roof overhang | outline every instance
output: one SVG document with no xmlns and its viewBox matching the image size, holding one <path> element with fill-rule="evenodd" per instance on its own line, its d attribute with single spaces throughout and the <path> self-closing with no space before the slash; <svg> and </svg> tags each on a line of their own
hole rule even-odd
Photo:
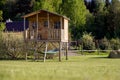
<svg viewBox="0 0 120 80">
<path fill-rule="evenodd" d="M 68 20 L 71 20 L 65 16 L 52 12 L 51 12 L 47 10 L 37 10 L 39 11 L 32 12 L 27 14 L 21 17 L 24 18 L 28 18 L 37 14 L 38 14 L 43 11 L 57 16 L 62 17 Z"/>
</svg>

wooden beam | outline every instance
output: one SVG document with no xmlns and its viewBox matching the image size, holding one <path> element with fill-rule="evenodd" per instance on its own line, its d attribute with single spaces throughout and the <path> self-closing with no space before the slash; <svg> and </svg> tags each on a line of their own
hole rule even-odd
<svg viewBox="0 0 120 80">
<path fill-rule="evenodd" d="M 62 35 L 63 37 L 62 32 L 62 17 L 60 17 L 60 39 L 62 42 Z"/>
<path fill-rule="evenodd" d="M 27 46 L 28 42 L 26 42 L 25 45 L 25 59 L 27 62 L 27 54 L 28 56 L 27 50 Z"/>
<path fill-rule="evenodd" d="M 68 42 L 66 42 L 66 60 L 68 60 Z"/>
<path fill-rule="evenodd" d="M 48 29 L 50 27 L 49 24 L 50 26 L 49 17 L 49 13 L 47 13 L 47 17 L 48 23 Z"/>
<path fill-rule="evenodd" d="M 47 35 L 48 39 L 50 39 L 50 31 L 49 30 L 50 26 L 48 25 L 50 25 L 49 20 L 49 13 L 47 13 L 47 18 L 48 28 L 47 33 L 48 31 L 48 37 Z"/>
<path fill-rule="evenodd" d="M 44 55 L 44 63 L 46 59 L 47 48 L 48 46 L 48 42 L 45 42 L 46 45 Z"/>
<path fill-rule="evenodd" d="M 24 35 L 23 33 L 24 38 L 25 50 L 25 59 L 27 62 L 27 44 L 26 40 L 27 36 L 26 27 L 26 18 L 24 18 Z"/>
<path fill-rule="evenodd" d="M 61 54 L 62 50 L 61 52 L 62 48 L 62 45 L 60 41 L 59 44 L 59 60 L 61 63 Z"/>
<path fill-rule="evenodd" d="M 26 25 L 25 22 L 26 24 L 26 18 L 24 18 L 24 32 L 23 37 L 24 35 L 24 42 L 26 38 L 26 33 L 25 29 Z"/>
<path fill-rule="evenodd" d="M 52 43 L 54 42 L 49 42 L 56 48 L 58 47 L 54 44 Z"/>
<path fill-rule="evenodd" d="M 37 41 L 38 35 L 38 23 L 39 25 L 38 18 L 38 12 L 36 15 L 36 22 L 37 30 L 36 39 Z"/>
<path fill-rule="evenodd" d="M 40 48 L 46 43 L 44 42 L 42 42 L 39 47 Z"/>
</svg>

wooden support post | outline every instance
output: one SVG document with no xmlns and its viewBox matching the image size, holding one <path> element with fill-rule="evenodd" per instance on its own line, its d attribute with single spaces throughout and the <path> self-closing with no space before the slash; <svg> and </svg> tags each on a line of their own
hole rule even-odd
<svg viewBox="0 0 120 80">
<path fill-rule="evenodd" d="M 66 60 L 68 60 L 68 42 L 66 42 Z"/>
<path fill-rule="evenodd" d="M 47 15 L 48 27 L 49 29 L 50 25 L 49 27 L 50 23 L 49 18 L 49 12 Z"/>
<path fill-rule="evenodd" d="M 25 26 L 26 25 L 25 22 L 26 19 L 24 17 L 24 31 L 23 35 L 24 37 L 24 42 L 26 37 L 24 36 L 26 35 Z"/>
<path fill-rule="evenodd" d="M 61 63 L 61 49 L 62 47 L 61 42 L 59 42 L 59 60 Z"/>
<path fill-rule="evenodd" d="M 63 39 L 62 35 L 63 37 L 62 28 L 62 17 L 60 17 L 60 35 L 59 33 L 60 37 L 60 41 L 64 40 Z"/>
<path fill-rule="evenodd" d="M 24 38 L 25 50 L 25 59 L 27 62 L 27 44 L 26 39 L 27 39 L 26 26 L 26 18 L 24 18 L 24 33 L 23 34 Z"/>
<path fill-rule="evenodd" d="M 26 51 L 25 59 L 27 62 L 27 53 Z"/>
<path fill-rule="evenodd" d="M 36 25 L 37 29 L 36 40 L 38 39 L 38 12 L 36 15 Z"/>
<path fill-rule="evenodd" d="M 26 40 L 24 41 L 25 47 L 24 45 L 25 57 L 26 62 L 27 60 L 27 46 L 28 42 Z"/>
<path fill-rule="evenodd" d="M 83 56 L 83 43 L 82 41 L 81 48 L 81 53 Z"/>
<path fill-rule="evenodd" d="M 46 45 L 44 55 L 44 63 L 46 59 L 47 48 L 48 46 L 48 42 L 45 42 Z"/>
<path fill-rule="evenodd" d="M 47 33 L 48 31 L 48 39 L 50 39 L 50 32 L 49 29 L 50 25 L 49 21 L 50 23 L 49 18 L 49 13 L 47 13 L 47 18 L 48 28 Z"/>
</svg>

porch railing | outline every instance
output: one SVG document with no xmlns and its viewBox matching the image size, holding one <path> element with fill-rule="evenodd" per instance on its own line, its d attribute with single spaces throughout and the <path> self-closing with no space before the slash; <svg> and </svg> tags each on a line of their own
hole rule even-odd
<svg viewBox="0 0 120 80">
<path fill-rule="evenodd" d="M 60 40 L 61 36 L 60 31 L 62 29 L 48 29 L 48 39 L 51 40 Z"/>
</svg>

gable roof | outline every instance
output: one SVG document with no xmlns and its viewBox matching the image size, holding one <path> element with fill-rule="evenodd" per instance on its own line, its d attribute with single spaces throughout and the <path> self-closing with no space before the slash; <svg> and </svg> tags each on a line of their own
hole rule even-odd
<svg viewBox="0 0 120 80">
<path fill-rule="evenodd" d="M 43 11 L 57 16 L 62 17 L 68 20 L 71 20 L 65 16 L 52 12 L 51 12 L 47 10 L 37 10 L 39 11 L 32 12 L 27 14 L 21 17 L 26 18 L 27 18 L 31 16 L 33 16 L 37 14 L 41 13 L 41 11 Z"/>
</svg>

